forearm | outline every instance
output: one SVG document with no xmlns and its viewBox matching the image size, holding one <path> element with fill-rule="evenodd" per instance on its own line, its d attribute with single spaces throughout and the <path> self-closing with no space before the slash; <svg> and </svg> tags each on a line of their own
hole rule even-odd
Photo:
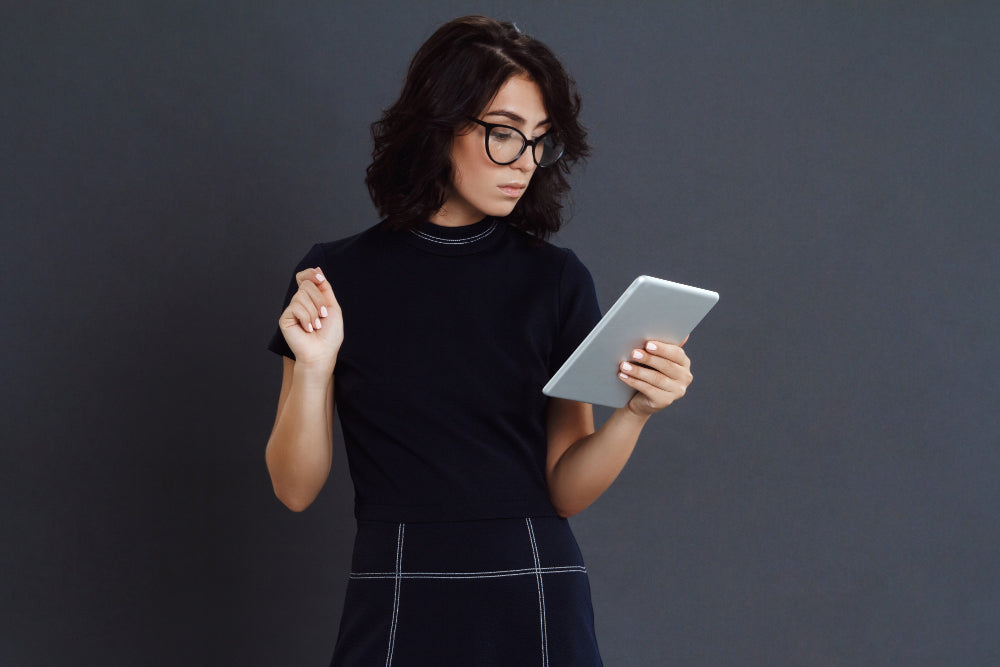
<svg viewBox="0 0 1000 667">
<path fill-rule="evenodd" d="M 288 392 L 282 403 L 266 448 L 266 461 L 276 496 L 289 508 L 296 511 L 304 510 L 315 499 L 329 475 L 332 457 L 332 405 L 333 373 L 302 367 L 295 367 Z"/>
<path fill-rule="evenodd" d="M 549 496 L 560 516 L 570 516 L 583 510 L 597 499 L 614 481 L 630 458 L 643 427 L 648 419 L 648 415 L 638 415 L 627 407 L 619 409 L 595 432 L 576 441 L 565 450 L 548 472 Z"/>
</svg>

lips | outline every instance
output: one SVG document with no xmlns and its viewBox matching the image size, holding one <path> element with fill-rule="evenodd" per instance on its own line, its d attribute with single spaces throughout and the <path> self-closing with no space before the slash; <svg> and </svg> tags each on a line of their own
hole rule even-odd
<svg viewBox="0 0 1000 667">
<path fill-rule="evenodd" d="M 526 188 L 526 184 L 516 183 L 508 183 L 497 187 L 506 195 L 510 197 L 520 197 Z"/>
</svg>

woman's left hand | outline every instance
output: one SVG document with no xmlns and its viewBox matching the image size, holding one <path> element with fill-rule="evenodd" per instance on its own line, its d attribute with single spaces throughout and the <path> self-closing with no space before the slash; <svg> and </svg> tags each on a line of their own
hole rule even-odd
<svg viewBox="0 0 1000 667">
<path fill-rule="evenodd" d="M 637 391 L 625 408 L 639 416 L 646 417 L 658 411 L 684 396 L 693 379 L 690 369 L 691 364 L 690 360 L 680 345 L 664 343 L 659 341 L 648 341 L 643 349 L 633 349 L 629 360 L 620 364 L 619 379 Z"/>
</svg>

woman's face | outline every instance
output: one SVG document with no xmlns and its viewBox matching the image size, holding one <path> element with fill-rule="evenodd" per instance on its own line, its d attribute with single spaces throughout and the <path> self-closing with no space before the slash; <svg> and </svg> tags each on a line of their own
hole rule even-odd
<svg viewBox="0 0 1000 667">
<path fill-rule="evenodd" d="M 500 166 L 490 159 L 485 148 L 485 128 L 477 124 L 472 124 L 454 137 L 451 153 L 453 180 L 451 189 L 442 208 L 431 218 L 431 222 L 445 226 L 460 226 L 475 223 L 487 215 L 501 217 L 508 215 L 522 196 L 536 168 L 528 147 L 514 163 Z M 539 86 L 524 75 L 516 75 L 506 81 L 478 118 L 485 122 L 510 126 L 519 130 L 531 140 L 551 129 Z"/>
</svg>

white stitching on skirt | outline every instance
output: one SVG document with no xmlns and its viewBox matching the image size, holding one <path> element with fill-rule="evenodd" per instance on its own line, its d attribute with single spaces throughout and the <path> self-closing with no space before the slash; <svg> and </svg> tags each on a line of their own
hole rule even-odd
<svg viewBox="0 0 1000 667">
<path fill-rule="evenodd" d="M 539 554 L 530 517 L 526 519 L 533 555 L 539 599 L 540 622 L 542 649 L 542 663 L 543 667 L 548 667 L 547 624 L 545 609 L 544 588 L 541 568 Z"/>
<path fill-rule="evenodd" d="M 551 566 L 547 567 L 503 570 L 468 572 L 350 572 L 350 579 L 356 580 L 367 579 L 394 579 L 398 577 L 402 579 L 481 579 L 530 575 L 536 577 L 538 573 L 545 574 L 576 573 L 587 574 L 586 566 Z"/>
<path fill-rule="evenodd" d="M 401 523 L 399 525 L 397 539 L 397 554 L 395 575 L 394 598 L 392 618 L 386 663 L 386 667 L 390 666 L 392 661 L 396 631 L 398 620 L 399 603 L 401 582 L 401 561 L 405 524 Z"/>
</svg>

